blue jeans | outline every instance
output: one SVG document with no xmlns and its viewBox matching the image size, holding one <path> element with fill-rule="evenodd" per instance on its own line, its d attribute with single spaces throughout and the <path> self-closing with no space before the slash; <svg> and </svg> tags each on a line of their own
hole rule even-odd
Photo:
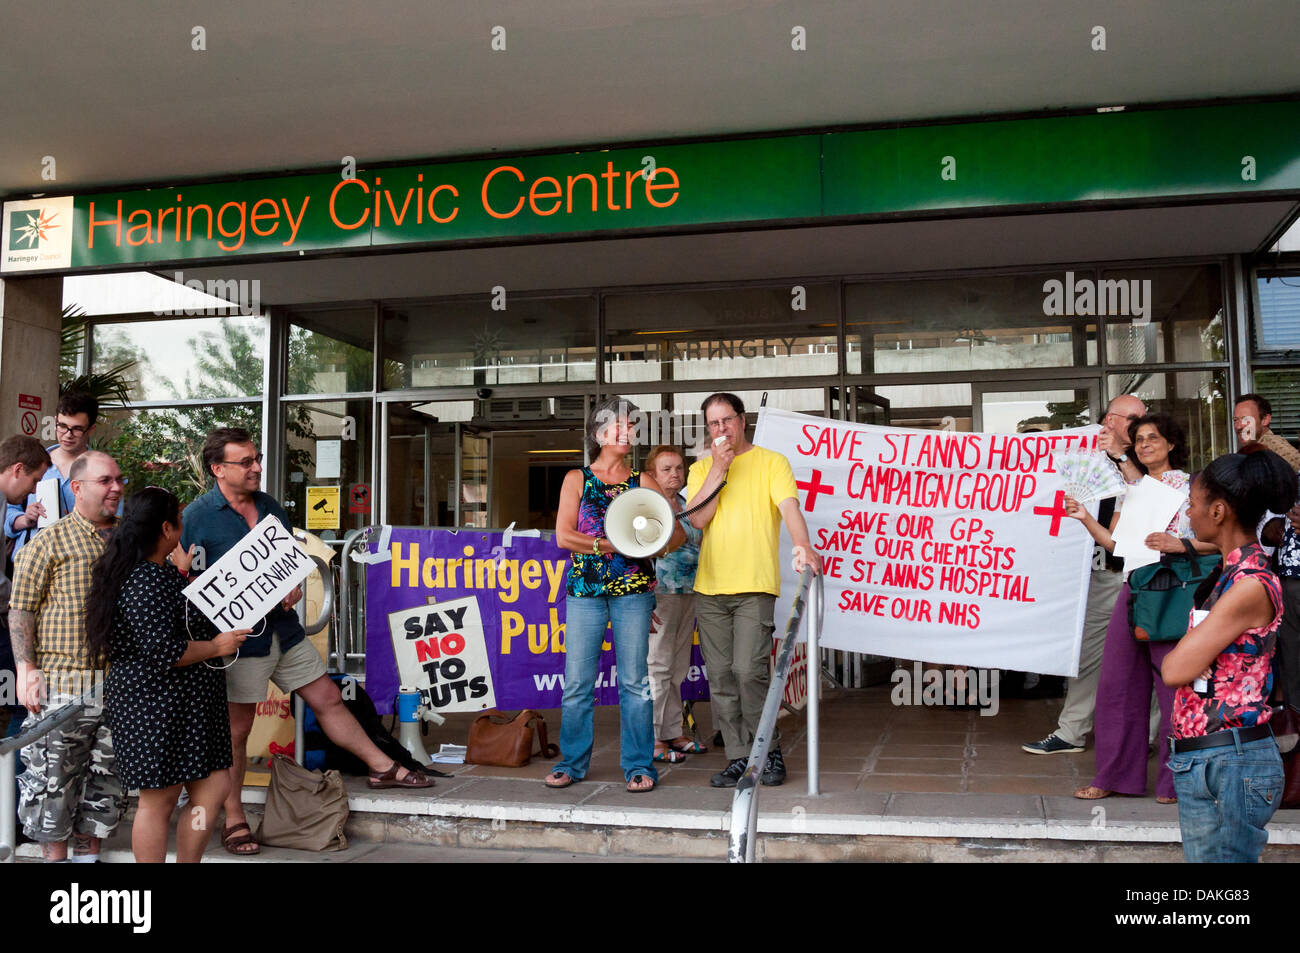
<svg viewBox="0 0 1300 953">
<path fill-rule="evenodd" d="M 1178 810 L 1185 860 L 1190 863 L 1227 862 L 1258 862 L 1268 838 L 1266 826 L 1280 804 L 1284 781 L 1282 764 L 1275 739 L 1268 737 L 1248 742 L 1172 754 L 1169 763 L 1178 799 Z"/>
<path fill-rule="evenodd" d="M 658 780 L 654 765 L 653 699 L 647 668 L 649 629 L 656 596 L 652 592 L 613 596 L 579 597 L 566 597 L 565 647 L 566 655 L 560 742 L 562 760 L 553 768 L 578 780 L 587 775 L 594 741 L 595 685 L 607 626 L 612 626 L 620 704 L 620 765 L 627 780 L 638 774 Z"/>
</svg>

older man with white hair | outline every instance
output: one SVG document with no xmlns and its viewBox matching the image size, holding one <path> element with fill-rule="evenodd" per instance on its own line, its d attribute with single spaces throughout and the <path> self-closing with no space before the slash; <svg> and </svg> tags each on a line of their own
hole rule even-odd
<svg viewBox="0 0 1300 953">
<path fill-rule="evenodd" d="M 1092 730 L 1105 636 L 1122 584 L 1122 562 L 1097 545 L 1094 552 L 1081 645 L 1078 675 L 1069 681 L 1067 696 L 1055 731 L 1039 741 L 1024 744 L 1021 749 L 1030 754 L 1078 753 L 1085 749 L 1086 736 Z M 1147 413 L 1145 403 L 1134 395 L 1121 395 L 1112 400 L 1102 421 L 1102 430 L 1098 437 L 1098 446 L 1120 470 L 1126 481 L 1133 482 L 1142 476 L 1130 456 L 1129 426 Z M 1101 502 L 1098 517 L 1102 525 L 1109 526 L 1117 503 L 1113 497 Z"/>
</svg>

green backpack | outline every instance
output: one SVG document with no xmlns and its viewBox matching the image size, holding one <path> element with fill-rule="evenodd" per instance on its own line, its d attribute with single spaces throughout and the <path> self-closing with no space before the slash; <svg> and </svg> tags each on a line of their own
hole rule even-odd
<svg viewBox="0 0 1300 953">
<path fill-rule="evenodd" d="M 1217 554 L 1200 555 L 1184 538 L 1186 553 L 1162 555 L 1160 562 L 1141 567 L 1130 574 L 1128 612 L 1130 628 L 1137 640 L 1153 642 L 1176 641 L 1187 633 L 1190 612 L 1194 607 L 1197 590 L 1220 571 L 1221 556 Z"/>
</svg>

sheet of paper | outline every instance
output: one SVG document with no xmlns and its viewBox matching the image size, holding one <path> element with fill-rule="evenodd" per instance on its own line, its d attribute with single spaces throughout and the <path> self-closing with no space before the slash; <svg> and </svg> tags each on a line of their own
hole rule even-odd
<svg viewBox="0 0 1300 953">
<path fill-rule="evenodd" d="M 44 506 L 46 515 L 40 517 L 37 524 L 40 529 L 55 523 L 60 517 L 59 481 L 56 477 L 38 482 L 34 492 L 38 502 Z"/>
<path fill-rule="evenodd" d="M 1186 491 L 1175 489 L 1148 475 L 1137 484 L 1129 487 L 1119 519 L 1112 536 L 1115 541 L 1115 555 L 1125 558 L 1125 569 L 1129 571 L 1158 561 L 1161 554 L 1146 547 L 1144 541 L 1152 533 L 1164 532 L 1186 498 Z"/>
<path fill-rule="evenodd" d="M 319 480 L 332 479 L 339 479 L 341 475 L 341 440 L 336 439 L 330 440 L 321 439 L 316 442 L 316 469 L 315 478 Z"/>
</svg>

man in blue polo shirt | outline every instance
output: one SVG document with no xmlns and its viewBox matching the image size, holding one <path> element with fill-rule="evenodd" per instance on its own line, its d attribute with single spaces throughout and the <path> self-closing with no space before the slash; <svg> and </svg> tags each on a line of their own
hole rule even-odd
<svg viewBox="0 0 1300 953">
<path fill-rule="evenodd" d="M 244 642 L 234 663 L 225 672 L 233 751 L 231 791 L 225 803 L 226 820 L 222 840 L 228 852 L 241 855 L 259 852 L 243 811 L 241 797 L 246 761 L 246 748 L 257 704 L 265 699 L 268 679 L 286 693 L 297 691 L 314 712 L 327 738 L 364 761 L 370 769 L 370 788 L 426 788 L 435 782 L 419 772 L 408 771 L 380 752 L 342 702 L 338 687 L 329 679 L 324 662 L 306 637 L 302 626 L 291 607 L 301 596 L 301 587 L 271 612 Z M 207 567 L 212 565 L 270 513 L 288 529 L 292 528 L 284 508 L 269 495 L 260 491 L 262 455 L 243 428 L 219 428 L 208 435 L 202 452 L 204 466 L 215 478 L 215 487 L 189 505 L 184 512 L 182 547 L 201 546 Z"/>
</svg>

